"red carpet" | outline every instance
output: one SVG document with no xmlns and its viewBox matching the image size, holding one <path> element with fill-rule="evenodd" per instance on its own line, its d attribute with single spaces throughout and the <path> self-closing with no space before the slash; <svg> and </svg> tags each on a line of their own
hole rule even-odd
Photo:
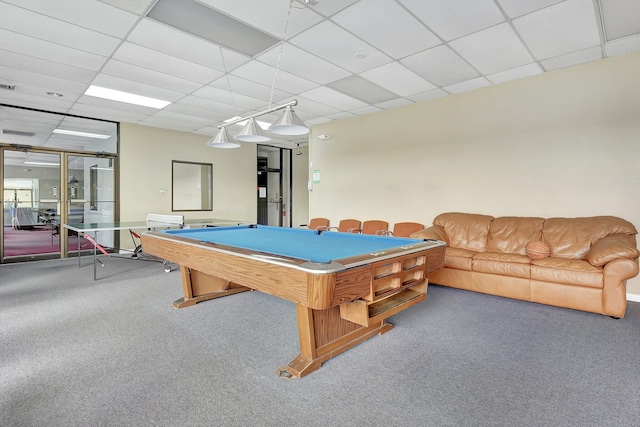
<svg viewBox="0 0 640 427">
<path fill-rule="evenodd" d="M 10 227 L 4 226 L 4 256 L 7 257 L 28 255 L 57 253 L 60 251 L 59 244 L 60 240 L 58 234 L 52 234 L 52 229 L 14 230 Z M 70 251 L 77 251 L 77 236 L 69 236 L 69 247 Z"/>
</svg>

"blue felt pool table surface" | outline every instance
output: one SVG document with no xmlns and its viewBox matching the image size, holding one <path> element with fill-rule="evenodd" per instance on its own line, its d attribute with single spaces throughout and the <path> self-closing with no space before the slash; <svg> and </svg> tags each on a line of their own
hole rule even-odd
<svg viewBox="0 0 640 427">
<path fill-rule="evenodd" d="M 243 225 L 239 226 L 166 230 L 161 232 L 168 234 L 194 240 L 200 242 L 212 243 L 267 253 L 279 256 L 301 259 L 316 263 L 327 263 L 337 260 L 370 253 L 380 252 L 394 248 L 404 247 L 423 242 L 421 239 L 402 238 L 389 236 L 368 235 L 327 231 L 319 232 L 314 230 L 255 225 Z"/>
</svg>

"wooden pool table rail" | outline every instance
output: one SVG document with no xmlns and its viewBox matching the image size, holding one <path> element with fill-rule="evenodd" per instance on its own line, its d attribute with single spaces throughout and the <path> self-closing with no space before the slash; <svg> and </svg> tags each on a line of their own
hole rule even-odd
<svg viewBox="0 0 640 427">
<path fill-rule="evenodd" d="M 186 307 L 203 301 L 253 289 L 295 302 L 300 350 L 300 354 L 277 371 L 281 376 L 299 378 L 317 370 L 324 362 L 375 335 L 385 333 L 394 327 L 385 320 L 390 316 L 426 299 L 427 285 L 426 274 L 433 269 L 441 268 L 444 262 L 444 245 L 438 245 L 392 258 L 381 260 L 331 273 L 319 271 L 315 273 L 291 267 L 266 259 L 238 256 L 200 244 L 186 243 L 180 238 L 166 238 L 159 233 L 143 233 L 142 242 L 145 252 L 180 264 L 184 296 L 173 304 L 176 308 Z"/>
</svg>

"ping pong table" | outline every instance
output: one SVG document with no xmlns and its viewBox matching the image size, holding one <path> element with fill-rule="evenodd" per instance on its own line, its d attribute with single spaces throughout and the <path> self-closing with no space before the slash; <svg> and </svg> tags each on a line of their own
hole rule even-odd
<svg viewBox="0 0 640 427">
<path fill-rule="evenodd" d="M 91 243 L 93 247 L 94 280 L 97 280 L 97 264 L 105 265 L 98 258 L 98 250 L 109 257 L 110 255 L 98 242 L 98 232 L 112 232 L 126 230 L 155 230 L 183 228 L 197 228 L 242 225 L 244 221 L 224 219 L 209 218 L 197 219 L 186 219 L 181 215 L 147 214 L 147 219 L 144 221 L 118 221 L 94 223 L 76 223 L 62 224 L 63 227 L 78 234 L 77 244 L 78 258 L 78 266 L 81 267 L 81 237 L 83 237 Z M 109 248 L 119 251 L 133 252 L 129 250 L 118 248 Z M 165 271 L 171 271 L 167 267 L 167 262 L 165 261 Z"/>
</svg>

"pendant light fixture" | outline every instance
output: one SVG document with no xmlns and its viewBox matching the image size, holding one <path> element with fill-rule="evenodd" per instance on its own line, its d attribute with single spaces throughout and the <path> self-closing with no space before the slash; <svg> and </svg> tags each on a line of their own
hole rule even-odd
<svg viewBox="0 0 640 427">
<path fill-rule="evenodd" d="M 267 142 L 272 139 L 266 135 L 258 124 L 255 120 L 255 118 L 250 118 L 241 130 L 235 135 L 235 139 L 239 141 L 246 142 L 254 142 L 258 143 L 263 142 Z"/>
<path fill-rule="evenodd" d="M 300 118 L 296 115 L 291 106 L 287 106 L 284 110 L 282 114 L 269 128 L 270 132 L 281 135 L 294 136 L 309 134 L 309 129 Z"/>
<path fill-rule="evenodd" d="M 296 136 L 308 134 L 310 130 L 304 123 L 295 113 L 292 107 L 297 104 L 297 100 L 293 100 L 288 103 L 275 107 L 244 117 L 225 122 L 224 125 L 218 125 L 219 133 L 207 143 L 207 146 L 221 148 L 233 148 L 241 146 L 231 141 L 225 127 L 247 120 L 247 123 L 243 127 L 235 136 L 235 140 L 243 142 L 267 142 L 271 140 L 260 127 L 254 118 L 280 110 L 284 110 L 281 115 L 268 129 L 270 133 L 286 136 Z M 284 45 L 286 41 L 286 37 L 288 25 L 294 0 L 290 0 L 289 8 L 275 72 L 271 88 L 271 94 L 269 104 L 270 108 L 272 104 L 276 80 L 280 65 L 280 61 Z M 223 59 L 223 63 L 227 77 L 227 81 L 233 101 L 233 94 L 231 90 L 227 69 Z"/>
<path fill-rule="evenodd" d="M 236 148 L 240 147 L 240 144 L 236 142 L 232 142 L 225 127 L 221 127 L 217 135 L 207 142 L 207 146 L 215 148 Z"/>
</svg>

